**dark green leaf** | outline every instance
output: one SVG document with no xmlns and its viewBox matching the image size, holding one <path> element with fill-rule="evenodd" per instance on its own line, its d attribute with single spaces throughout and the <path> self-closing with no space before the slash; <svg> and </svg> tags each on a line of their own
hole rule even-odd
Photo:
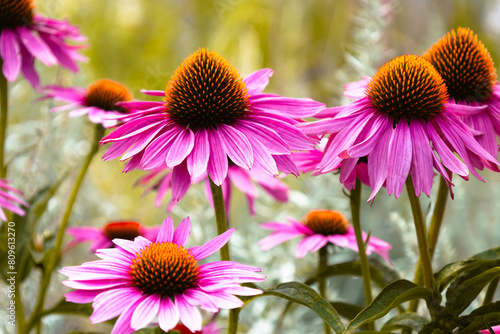
<svg viewBox="0 0 500 334">
<path fill-rule="evenodd" d="M 330 302 L 331 305 L 336 309 L 340 316 L 341 316 L 347 319 L 352 320 L 355 316 L 361 312 L 363 308 L 361 306 L 340 302 Z"/>
<path fill-rule="evenodd" d="M 472 270 L 467 271 L 463 273 L 457 278 L 453 282 L 449 287 L 446 294 L 446 299 L 445 309 L 451 314 L 457 316 L 461 314 L 470 304 L 490 281 L 497 277 L 500 277 L 500 266 L 496 262 L 498 261 L 485 261 Z"/>
<path fill-rule="evenodd" d="M 276 296 L 306 306 L 312 310 L 326 322 L 339 334 L 343 332 L 345 328 L 338 313 L 330 303 L 319 295 L 315 290 L 304 284 L 299 282 L 286 282 L 278 285 L 276 288 L 266 289 L 261 296 Z"/>
<path fill-rule="evenodd" d="M 63 299 L 58 304 L 51 308 L 45 311 L 43 315 L 52 314 L 54 313 L 59 314 L 72 314 L 85 316 L 87 317 L 91 315 L 93 311 L 91 303 L 84 304 L 80 304 L 68 302 Z"/>
<path fill-rule="evenodd" d="M 415 313 L 405 313 L 397 315 L 389 320 L 381 329 L 384 330 L 391 331 L 405 329 L 420 331 L 424 325 L 430 322 L 429 320 Z"/>
<path fill-rule="evenodd" d="M 487 326 L 493 326 L 500 325 L 500 312 L 494 312 L 478 316 L 473 319 L 472 320 L 469 325 L 459 331 L 464 334 L 477 333 L 477 331 L 487 329 Z"/>
<path fill-rule="evenodd" d="M 360 262 L 347 262 L 329 266 L 322 271 L 316 274 L 305 281 L 305 284 L 310 285 L 318 281 L 319 279 L 326 278 L 333 276 L 346 275 L 357 276 L 361 276 L 361 266 Z M 372 281 L 376 284 L 381 288 L 386 287 L 386 282 L 381 272 L 376 268 L 370 265 L 370 273 Z"/>
<path fill-rule="evenodd" d="M 497 247 L 490 249 L 477 254 L 471 257 L 469 260 L 495 260 L 500 259 L 500 247 Z"/>
<path fill-rule="evenodd" d="M 430 300 L 432 297 L 432 292 L 430 289 L 419 286 L 407 280 L 399 280 L 387 285 L 380 293 L 370 305 L 369 305 L 350 322 L 344 334 L 347 334 L 352 332 L 359 327 L 366 323 L 371 322 L 384 316 L 392 309 L 401 304 L 410 300 L 417 299 L 423 299 Z"/>
<path fill-rule="evenodd" d="M 500 325 L 500 301 L 497 302 L 482 306 L 473 311 L 469 315 L 463 316 L 459 318 L 459 323 L 460 333 L 465 332 L 469 333 L 479 331 L 477 330 L 485 329 L 485 321 L 487 318 L 490 325 Z"/>
</svg>

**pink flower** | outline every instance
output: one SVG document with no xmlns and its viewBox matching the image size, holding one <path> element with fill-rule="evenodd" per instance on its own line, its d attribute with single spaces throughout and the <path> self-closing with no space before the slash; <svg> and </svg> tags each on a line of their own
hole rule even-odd
<svg viewBox="0 0 500 334">
<path fill-rule="evenodd" d="M 0 179 L 0 220 L 7 221 L 7 218 L 3 209 L 8 210 L 20 216 L 24 216 L 25 212 L 20 206 L 21 205 L 28 207 L 30 203 L 28 203 L 21 198 L 22 192 L 10 186 L 11 181 L 7 179 Z"/>
<path fill-rule="evenodd" d="M 254 201 L 258 196 L 258 190 L 254 182 L 261 186 L 263 190 L 273 197 L 276 201 L 284 202 L 288 201 L 288 187 L 278 179 L 260 171 L 255 169 L 249 171 L 233 164 L 229 164 L 228 169 L 227 176 L 222 184 L 222 189 L 225 201 L 226 211 L 228 214 L 231 204 L 231 185 L 233 185 L 238 189 L 244 193 L 247 199 L 251 215 L 255 215 L 254 205 Z M 136 183 L 142 186 L 148 187 L 147 191 L 156 190 L 155 206 L 159 207 L 167 192 L 171 189 L 172 179 L 172 172 L 167 168 L 160 168 L 150 172 L 139 179 Z M 207 174 L 203 173 L 195 182 L 206 181 L 205 191 L 210 204 L 213 206 L 212 195 Z M 167 206 L 167 212 L 170 212 L 177 202 L 171 200 Z"/>
<path fill-rule="evenodd" d="M 106 118 L 112 116 L 119 116 L 129 113 L 128 109 L 115 105 L 118 102 L 132 101 L 132 97 L 127 87 L 117 82 L 106 79 L 102 79 L 93 83 L 86 89 L 79 87 L 71 87 L 47 86 L 43 87 L 43 91 L 46 95 L 41 99 L 51 98 L 70 103 L 65 105 L 51 109 L 52 112 L 57 112 L 65 110 L 74 109 L 69 113 L 69 117 L 76 117 L 88 114 L 89 120 L 94 123 L 101 124 L 106 128 L 112 127 L 118 124 L 117 120 Z"/>
<path fill-rule="evenodd" d="M 74 227 L 67 228 L 66 232 L 75 238 L 70 242 L 70 246 L 86 242 L 91 242 L 89 250 L 94 253 L 97 249 L 114 247 L 112 240 L 116 238 L 130 240 L 134 240 L 137 236 L 141 236 L 150 241 L 155 241 L 160 230 L 160 226 L 151 227 L 151 228 L 143 226 L 139 223 L 134 221 L 112 221 L 104 226 L 103 228 L 98 228 L 90 226 Z"/>
<path fill-rule="evenodd" d="M 273 72 L 267 68 L 253 73 L 242 79 L 236 69 L 216 52 L 200 49 L 185 60 L 174 73 L 165 91 L 143 91 L 147 94 L 165 98 L 162 102 L 137 101 L 118 104 L 138 112 L 118 118 L 126 122 L 101 140 L 101 144 L 113 142 L 102 159 L 109 160 L 123 155 L 122 160 L 130 159 L 124 171 L 129 171 L 136 168 L 148 170 L 165 167 L 172 169 L 172 198 L 177 202 L 186 192 L 191 182 L 206 172 L 217 186 L 221 186 L 227 176 L 230 162 L 247 170 L 256 169 L 271 175 L 277 175 L 279 170 L 297 175 L 296 167 L 290 157 L 291 151 L 313 149 L 314 142 L 295 127 L 298 118 L 311 116 L 323 109 L 324 105 L 309 99 L 288 98 L 262 92 Z"/>
<path fill-rule="evenodd" d="M 241 286 L 240 283 L 262 281 L 265 276 L 255 273 L 261 269 L 231 261 L 221 261 L 199 264 L 198 262 L 219 250 L 229 239 L 235 229 L 229 230 L 201 246 L 186 248 L 186 242 L 190 234 L 191 224 L 189 218 L 182 220 L 175 231 L 171 217 L 164 221 L 155 243 L 139 236 L 133 240 L 113 239 L 117 248 L 100 249 L 95 254 L 103 260 L 88 262 L 79 266 L 62 268 L 60 272 L 69 277 L 63 284 L 76 290 L 65 295 L 68 302 L 85 303 L 93 302 L 94 311 L 90 318 L 92 323 L 103 322 L 119 316 L 111 333 L 131 333 L 148 325 L 158 316 L 158 322 L 161 329 L 167 332 L 175 327 L 180 320 L 192 332 L 202 330 L 202 317 L 196 305 L 209 312 L 217 312 L 220 308 L 229 309 L 241 307 L 244 303 L 234 295 L 251 295 L 262 294 L 261 290 Z"/>
<path fill-rule="evenodd" d="M 347 180 L 342 175 L 349 176 L 359 160 L 367 158 L 369 183 L 372 190 L 370 202 L 385 183 L 389 195 L 394 194 L 398 198 L 407 179 L 411 174 L 417 197 L 423 192 L 429 196 L 433 180 L 434 168 L 452 185 L 447 169 L 468 180 L 469 171 L 482 181 L 475 169 L 488 168 L 497 171 L 498 162 L 476 142 L 470 130 L 454 113 L 473 109 L 468 106 L 451 104 L 447 104 L 446 88 L 442 79 L 433 66 L 423 58 L 411 55 L 396 58 L 383 66 L 365 87 L 365 96 L 360 98 L 346 106 L 337 107 L 334 117 L 299 126 L 306 134 L 334 134 L 333 139 L 329 140 L 322 160 L 317 169 L 317 173 L 327 173 L 341 166 L 341 183 Z M 351 84 L 351 96 L 358 96 L 362 82 Z M 455 151 L 463 161 L 457 158 Z M 326 109 L 324 113 L 333 111 Z"/>
<path fill-rule="evenodd" d="M 79 42 L 84 41 L 85 37 L 81 35 L 78 29 L 67 22 L 42 17 L 33 13 L 34 4 L 33 0 L 4 0 L 0 5 L 0 55 L 3 62 L 2 73 L 8 81 L 15 81 L 20 70 L 36 90 L 39 86 L 39 78 L 34 67 L 34 58 L 38 59 L 47 66 L 59 64 L 76 73 L 78 69 L 75 61 L 83 61 L 87 59 L 79 54 L 77 50 L 85 46 L 68 45 L 64 40 L 68 39 Z"/>
<path fill-rule="evenodd" d="M 498 150 L 497 137 L 500 133 L 500 85 L 497 81 L 496 71 L 490 54 L 474 32 L 468 28 L 458 28 L 445 35 L 422 56 L 433 64 L 436 69 L 441 75 L 447 87 L 450 104 L 467 105 L 471 108 L 456 111 L 457 115 L 469 126 L 473 129 L 474 136 L 480 145 L 493 156 L 497 158 Z"/>
<path fill-rule="evenodd" d="M 307 252 L 315 252 L 329 243 L 342 247 L 346 247 L 358 252 L 358 248 L 355 235 L 354 230 L 350 225 L 346 217 L 339 211 L 321 210 L 312 210 L 306 217 L 303 223 L 288 217 L 290 223 L 272 222 L 261 224 L 262 228 L 273 230 L 273 233 L 261 240 L 259 244 L 262 250 L 268 250 L 277 245 L 296 237 L 301 236 L 305 237 L 299 243 L 296 252 L 296 258 L 303 258 Z M 393 247 L 386 242 L 371 235 L 365 252 L 369 255 L 374 251 L 379 254 L 390 263 L 388 251 Z M 363 232 L 362 236 L 366 243 L 367 234 Z"/>
</svg>

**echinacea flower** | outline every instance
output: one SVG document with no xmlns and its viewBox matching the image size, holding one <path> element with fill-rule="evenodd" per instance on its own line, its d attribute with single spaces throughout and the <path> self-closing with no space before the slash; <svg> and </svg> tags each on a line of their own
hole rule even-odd
<svg viewBox="0 0 500 334">
<path fill-rule="evenodd" d="M 348 248 L 358 252 L 358 248 L 353 226 L 350 226 L 346 216 L 339 211 L 323 210 L 313 210 L 307 214 L 303 222 L 288 218 L 289 223 L 275 222 L 270 222 L 261 224 L 262 228 L 273 230 L 273 233 L 258 242 L 262 250 L 268 250 L 277 245 L 296 237 L 304 237 L 297 246 L 296 255 L 297 258 L 303 258 L 307 252 L 315 252 L 329 243 L 342 247 Z M 366 254 L 370 255 L 372 252 L 376 252 L 390 263 L 388 251 L 393 247 L 386 242 L 373 236 L 370 236 L 366 248 Z M 367 234 L 363 232 L 362 235 L 365 242 L 367 238 Z"/>
<path fill-rule="evenodd" d="M 59 64 L 75 73 L 79 70 L 75 61 L 83 61 L 87 59 L 77 52 L 83 46 L 70 45 L 66 43 L 66 39 L 78 42 L 84 41 L 85 37 L 81 35 L 78 29 L 67 22 L 43 17 L 34 13 L 34 0 L 0 0 L 0 56 L 3 62 L 2 71 L 5 78 L 10 82 L 15 81 L 20 71 L 35 89 L 39 87 L 39 78 L 34 67 L 34 58 L 38 59 L 47 66 Z"/>
<path fill-rule="evenodd" d="M 42 88 L 45 95 L 42 99 L 51 98 L 70 103 L 68 104 L 51 109 L 52 112 L 73 109 L 69 114 L 69 117 L 76 117 L 88 114 L 89 120 L 94 123 L 101 124 L 106 128 L 113 127 L 119 122 L 108 117 L 123 115 L 129 112 L 126 108 L 115 105 L 118 102 L 124 102 L 133 100 L 131 94 L 125 86 L 117 82 L 106 79 L 102 79 L 93 83 L 86 89 L 79 87 L 46 86 Z"/>
<path fill-rule="evenodd" d="M 10 185 L 11 181 L 7 179 L 0 179 L 0 220 L 7 221 L 7 218 L 3 209 L 8 210 L 18 215 L 22 216 L 26 213 L 20 206 L 22 205 L 27 207 L 29 204 L 21 198 L 22 192 L 16 189 Z"/>
<path fill-rule="evenodd" d="M 370 202 L 385 183 L 389 195 L 394 194 L 398 198 L 408 177 L 412 177 L 416 196 L 420 196 L 421 192 L 430 195 L 434 175 L 433 166 L 451 186 L 451 180 L 446 169 L 468 180 L 469 171 L 483 181 L 475 169 L 487 168 L 497 170 L 498 161 L 476 142 L 470 130 L 454 113 L 470 111 L 470 106 L 447 103 L 448 97 L 443 79 L 432 65 L 423 58 L 413 55 L 406 55 L 394 59 L 380 68 L 367 84 L 364 96 L 345 106 L 334 117 L 299 126 L 307 134 L 336 134 L 327 145 L 323 159 L 317 168 L 317 173 L 327 173 L 341 166 L 341 174 L 349 175 L 360 159 L 367 158 L 369 181 L 372 192 L 369 198 Z"/>
<path fill-rule="evenodd" d="M 496 71 L 491 57 L 488 51 L 471 29 L 459 27 L 457 31 L 453 30 L 444 36 L 423 55 L 438 71 L 446 84 L 449 97 L 449 103 L 470 106 L 471 108 L 463 110 L 459 109 L 455 112 L 464 122 L 474 130 L 474 135 L 479 144 L 494 157 L 497 157 L 498 151 L 497 137 L 500 133 L 500 85 L 497 81 Z"/>
<path fill-rule="evenodd" d="M 288 201 L 288 187 L 279 179 L 255 169 L 249 171 L 238 166 L 230 163 L 228 167 L 227 177 L 223 182 L 221 186 L 225 202 L 225 209 L 228 216 L 231 203 L 231 185 L 233 185 L 242 192 L 244 193 L 247 199 L 251 215 L 255 215 L 254 205 L 254 201 L 258 196 L 258 189 L 254 183 L 258 184 L 262 189 L 276 200 L 282 202 Z M 155 198 L 155 206 L 161 206 L 162 200 L 171 188 L 172 180 L 172 172 L 167 168 L 160 168 L 150 172 L 139 179 L 136 183 L 142 186 L 148 187 L 146 191 L 156 190 L 157 194 Z M 205 180 L 205 190 L 208 201 L 213 206 L 212 195 L 207 174 L 203 173 L 195 182 L 200 182 Z M 177 202 L 171 200 L 167 206 L 167 212 L 171 211 Z"/>
<path fill-rule="evenodd" d="M 143 91 L 147 94 L 164 97 L 162 102 L 133 101 L 118 104 L 137 111 L 121 118 L 125 122 L 101 140 L 101 144 L 113 142 L 102 159 L 109 160 L 123 155 L 122 160 L 130 159 L 124 171 L 129 171 L 136 168 L 150 170 L 165 166 L 172 170 L 172 200 L 177 201 L 185 194 L 191 182 L 206 172 L 218 187 L 224 182 L 228 173 L 229 162 L 248 170 L 255 168 L 271 175 L 277 175 L 279 170 L 297 175 L 296 167 L 290 157 L 292 150 L 305 150 L 313 148 L 314 142 L 295 126 L 299 118 L 311 116 L 323 109 L 324 105 L 310 99 L 288 98 L 273 94 L 262 93 L 273 72 L 269 68 L 254 72 L 242 79 L 236 69 L 226 60 L 214 51 L 200 49 L 187 58 L 174 72 L 165 91 Z"/>
<path fill-rule="evenodd" d="M 199 331 L 195 331 L 194 333 L 187 328 L 187 327 L 182 324 L 179 324 L 172 329 L 179 332 L 179 334 L 219 334 L 221 327 L 217 326 L 216 322 L 211 322 L 203 326 L 203 328 Z"/>
<path fill-rule="evenodd" d="M 69 278 L 62 284 L 78 290 L 65 294 L 67 302 L 86 303 L 93 302 L 94 311 L 90 318 L 92 323 L 98 323 L 118 317 L 111 334 L 126 334 L 145 327 L 157 317 L 160 328 L 167 332 L 176 326 L 179 320 L 192 332 L 201 330 L 202 320 L 198 305 L 203 309 L 210 312 L 241 307 L 244 303 L 234 295 L 251 295 L 262 294 L 261 290 L 241 286 L 240 283 L 263 281 L 265 276 L 256 273 L 261 269 L 231 261 L 221 261 L 199 264 L 198 262 L 219 250 L 229 239 L 235 229 L 230 229 L 201 246 L 186 248 L 186 243 L 191 231 L 191 223 L 189 218 L 182 220 L 175 231 L 172 220 L 169 216 L 164 222 L 155 243 L 139 236 L 133 240 L 113 239 L 116 248 L 99 249 L 95 254 L 103 260 L 84 263 L 80 266 L 66 267 L 60 271 Z"/>
<path fill-rule="evenodd" d="M 141 236 L 150 241 L 155 241 L 160 230 L 160 226 L 151 227 L 142 226 L 139 222 L 133 221 L 111 221 L 102 228 L 92 227 L 93 226 L 71 227 L 66 229 L 67 233 L 75 238 L 70 243 L 70 245 L 74 245 L 86 242 L 91 242 L 89 250 L 94 253 L 97 249 L 114 247 L 112 240 L 116 238 L 130 240 L 134 240 L 137 236 Z"/>
</svg>

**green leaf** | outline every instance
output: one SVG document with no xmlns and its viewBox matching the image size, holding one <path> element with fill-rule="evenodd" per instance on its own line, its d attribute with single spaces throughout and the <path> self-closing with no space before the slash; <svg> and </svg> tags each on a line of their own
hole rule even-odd
<svg viewBox="0 0 500 334">
<path fill-rule="evenodd" d="M 276 296 L 306 306 L 312 310 L 326 322 L 339 334 L 343 332 L 345 328 L 338 313 L 330 303 L 318 294 L 315 290 L 304 284 L 299 282 L 287 282 L 278 285 L 276 288 L 266 289 L 261 296 Z"/>
<path fill-rule="evenodd" d="M 340 316 L 341 316 L 347 319 L 352 320 L 355 316 L 361 312 L 363 308 L 361 306 L 357 305 L 350 304 L 342 302 L 330 302 L 331 305 L 336 309 Z"/>
<path fill-rule="evenodd" d="M 390 310 L 407 301 L 420 298 L 420 299 L 431 300 L 432 296 L 432 290 L 416 285 L 416 284 L 406 280 L 398 280 L 386 286 L 374 300 L 370 305 L 369 305 L 349 323 L 344 333 L 347 334 L 352 332 L 359 327 L 366 323 L 371 322 L 382 317 L 387 314 Z"/>
<path fill-rule="evenodd" d="M 500 266 L 496 262 L 498 261 L 485 261 L 472 270 L 467 271 L 463 273 L 456 279 L 453 282 L 449 287 L 446 294 L 446 299 L 445 309 L 451 314 L 457 316 L 461 314 L 470 304 L 490 281 L 497 277 L 500 277 Z"/>
<path fill-rule="evenodd" d="M 305 281 L 305 284 L 310 285 L 318 281 L 319 279 L 326 278 L 333 276 L 346 275 L 357 276 L 361 276 L 361 266 L 360 262 L 346 262 L 329 266 L 322 271 L 314 275 Z M 381 288 L 386 287 L 386 282 L 382 274 L 379 269 L 375 268 L 374 266 L 370 266 L 370 272 L 372 281 L 376 284 Z"/>
<path fill-rule="evenodd" d="M 68 302 L 63 299 L 53 307 L 45 311 L 42 316 L 55 313 L 58 314 L 71 314 L 80 315 L 88 317 L 92 314 L 93 311 L 91 303 L 84 304 L 80 304 Z"/>
<path fill-rule="evenodd" d="M 404 329 L 411 330 L 420 331 L 424 325 L 431 321 L 415 313 L 405 313 L 401 314 L 395 316 L 385 323 L 381 330 L 391 331 Z"/>
<path fill-rule="evenodd" d="M 480 307 L 475 310 L 468 315 L 460 317 L 458 320 L 459 322 L 460 333 L 470 333 L 478 331 L 486 328 L 485 321 L 488 320 L 488 325 L 500 325 L 500 301 L 496 301 L 498 302 L 488 304 Z"/>
<path fill-rule="evenodd" d="M 500 247 L 497 247 L 490 249 L 477 254 L 471 257 L 469 260 L 495 260 L 500 259 Z"/>
</svg>

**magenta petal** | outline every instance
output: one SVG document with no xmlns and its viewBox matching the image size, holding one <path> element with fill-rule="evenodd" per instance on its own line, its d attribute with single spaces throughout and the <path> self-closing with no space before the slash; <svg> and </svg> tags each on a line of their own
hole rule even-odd
<svg viewBox="0 0 500 334">
<path fill-rule="evenodd" d="M 184 218 L 186 219 L 181 220 L 181 221 L 174 232 L 172 242 L 182 246 L 184 247 L 190 235 L 191 229 L 191 222 L 189 217 Z"/>
<path fill-rule="evenodd" d="M 191 152 L 193 148 L 194 144 L 194 134 L 191 129 L 187 129 L 180 132 L 176 138 L 173 142 L 167 154 L 166 159 L 166 163 L 167 167 L 171 169 L 175 166 L 179 165 Z"/>
<path fill-rule="evenodd" d="M 421 121 L 417 120 L 412 120 L 410 124 L 410 129 L 412 141 L 412 150 L 413 154 L 411 172 L 413 183 L 415 187 L 416 195 L 419 196 L 422 189 L 429 197 L 432 186 L 433 178 L 433 167 L 432 150 L 430 145 L 430 141 L 425 131 L 425 124 L 421 124 Z"/>
<path fill-rule="evenodd" d="M 410 131 L 408 123 L 404 121 L 400 121 L 397 125 L 393 132 L 389 146 L 388 169 L 387 183 L 386 185 L 389 196 L 394 193 L 396 198 L 399 198 L 409 173 L 412 157 L 412 143 Z"/>
<path fill-rule="evenodd" d="M 311 117 L 325 108 L 324 104 L 318 102 L 308 98 L 292 98 L 271 94 L 255 94 L 249 98 L 252 109 L 260 110 L 274 113 L 294 118 L 300 118 Z"/>
<path fill-rule="evenodd" d="M 234 127 L 221 124 L 219 127 L 219 136 L 224 145 L 226 149 L 226 152 L 230 159 L 237 165 L 243 168 L 247 169 L 251 169 L 253 165 L 253 155 L 252 148 L 246 136 L 241 132 Z"/>
<path fill-rule="evenodd" d="M 233 168 L 229 167 L 228 176 L 232 183 L 241 191 L 247 195 L 253 197 L 258 197 L 258 191 L 256 187 L 253 183 L 251 179 L 249 174 L 245 170 L 238 168 Z"/>
<path fill-rule="evenodd" d="M 138 304 L 133 313 L 131 320 L 131 326 L 134 330 L 138 330 L 145 327 L 155 318 L 158 313 L 160 305 L 161 297 L 158 295 L 150 295 L 144 299 Z"/>
<path fill-rule="evenodd" d="M 296 253 L 296 257 L 299 258 L 303 258 L 307 252 L 311 251 L 313 249 L 318 249 L 322 247 L 328 243 L 328 241 L 326 237 L 322 235 L 316 234 L 306 237 L 300 241 L 297 247 Z"/>
<path fill-rule="evenodd" d="M 297 177 L 299 176 L 299 170 L 292 157 L 292 155 L 274 155 L 273 157 L 276 163 L 277 168 L 278 170 L 288 174 L 291 174 Z M 314 168 L 316 167 L 315 165 Z"/>
<path fill-rule="evenodd" d="M 204 129 L 200 129 L 195 133 L 194 144 L 193 150 L 192 150 L 190 155 L 188 155 L 187 160 L 187 165 L 189 173 L 193 178 L 197 178 L 201 176 L 206 171 L 210 155 L 210 145 L 207 131 Z"/>
<path fill-rule="evenodd" d="M 231 236 L 236 229 L 232 228 L 223 233 L 209 241 L 203 245 L 198 247 L 188 249 L 193 254 L 194 258 L 198 261 L 211 255 L 217 251 L 228 242 Z"/>
<path fill-rule="evenodd" d="M 271 154 L 291 154 L 291 148 L 272 128 L 253 122 L 242 120 L 240 120 L 236 126 L 248 137 L 250 136 L 262 143 Z"/>
<path fill-rule="evenodd" d="M 98 295 L 94 300 L 93 307 L 94 311 L 90 318 L 90 319 L 93 324 L 103 322 L 111 319 L 119 315 L 128 305 L 141 297 L 141 292 L 134 288 L 128 287 L 126 288 L 121 288 L 109 290 Z"/>
<path fill-rule="evenodd" d="M 182 322 L 191 332 L 200 331 L 202 326 L 202 319 L 201 315 L 199 311 L 196 307 L 189 304 L 182 295 L 175 295 L 175 304 L 179 311 L 180 318 Z"/>
<path fill-rule="evenodd" d="M 165 92 L 160 90 L 151 90 L 141 89 L 140 92 L 147 95 L 156 96 L 161 96 L 161 97 L 165 96 Z"/>
<path fill-rule="evenodd" d="M 191 184 L 191 179 L 187 167 L 186 161 L 184 161 L 179 165 L 174 167 L 172 174 L 171 186 L 172 192 L 172 201 L 177 202 L 181 200 L 188 190 Z"/>
<path fill-rule="evenodd" d="M 3 65 L 2 70 L 4 75 L 7 80 L 11 82 L 16 79 L 21 67 L 21 63 L 20 48 L 17 40 L 17 36 L 15 32 L 11 29 L 3 29 L 0 33 L 0 55 L 3 61 Z"/>
<path fill-rule="evenodd" d="M 179 321 L 179 312 L 177 308 L 174 304 L 169 297 L 163 297 L 161 301 L 158 315 L 158 319 L 159 325 L 162 330 L 166 332 L 175 327 Z"/>
<path fill-rule="evenodd" d="M 269 82 L 269 78 L 273 75 L 273 71 L 269 68 L 266 68 L 253 72 L 248 75 L 243 79 L 247 87 L 248 93 L 250 95 L 258 94 L 262 92 Z"/>
<path fill-rule="evenodd" d="M 34 35 L 32 31 L 26 27 L 22 26 L 17 28 L 17 31 L 24 45 L 32 55 L 38 59 L 47 66 L 52 66 L 57 64 L 57 60 L 54 56 L 49 48 L 45 43 L 45 42 L 38 37 Z"/>
<path fill-rule="evenodd" d="M 75 73 L 78 72 L 78 67 L 76 64 L 72 50 L 69 49 L 67 44 L 65 43 L 59 38 L 53 35 L 48 34 L 40 31 L 39 34 L 42 39 L 45 43 L 50 49 L 52 53 L 57 59 L 60 64 Z"/>
<path fill-rule="evenodd" d="M 66 301 L 74 303 L 88 303 L 93 302 L 95 297 L 101 293 L 102 293 L 109 290 L 104 289 L 98 290 L 100 289 L 96 290 L 76 290 L 65 294 L 65 297 Z"/>
<path fill-rule="evenodd" d="M 385 128 L 381 126 L 382 135 L 373 150 L 368 157 L 368 168 L 369 182 L 372 189 L 372 192 L 368 200 L 369 201 L 373 200 L 373 199 L 384 183 L 387 177 L 388 169 L 388 155 L 389 145 L 393 130 L 392 127 L 392 122 L 388 121 L 385 126 Z"/>
<path fill-rule="evenodd" d="M 259 141 L 252 137 L 248 137 L 254 153 L 254 166 L 260 168 L 269 174 L 274 175 L 278 175 L 278 170 L 275 161 L 273 157 L 268 151 L 264 145 Z"/>
<path fill-rule="evenodd" d="M 25 77 L 31 84 L 37 91 L 40 86 L 40 80 L 38 75 L 34 67 L 34 58 L 22 44 L 20 44 L 21 60 L 21 71 Z"/>
<path fill-rule="evenodd" d="M 210 155 L 208 163 L 207 169 L 209 176 L 216 185 L 220 186 L 223 182 L 227 175 L 228 165 L 228 160 L 226 154 L 226 148 L 224 144 L 220 139 L 218 131 L 214 130 L 210 130 L 208 133 L 208 137 L 210 148 Z"/>
<path fill-rule="evenodd" d="M 131 328 L 131 319 L 134 312 L 137 307 L 144 297 L 142 295 L 139 299 L 134 302 L 127 303 L 128 307 L 121 314 L 116 321 L 111 334 L 130 334 L 134 332 L 134 329 Z"/>
<path fill-rule="evenodd" d="M 173 222 L 171 217 L 169 215 L 164 221 L 159 232 L 157 237 L 156 242 L 160 243 L 167 242 L 171 242 L 173 241 L 174 227 Z"/>
</svg>

